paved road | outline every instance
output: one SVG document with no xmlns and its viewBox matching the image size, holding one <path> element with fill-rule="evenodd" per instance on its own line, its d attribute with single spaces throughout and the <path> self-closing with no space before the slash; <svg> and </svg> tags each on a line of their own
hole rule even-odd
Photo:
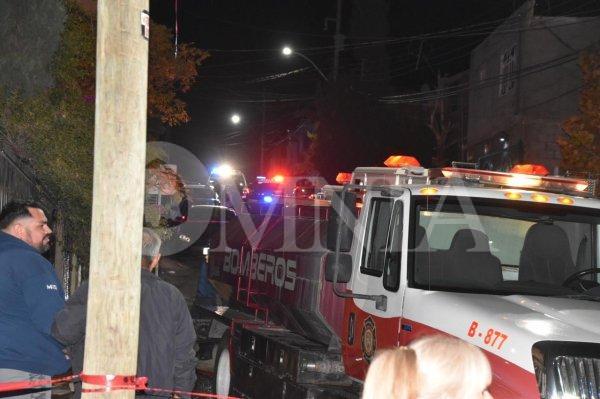
<svg viewBox="0 0 600 399">
<path fill-rule="evenodd" d="M 194 247 L 178 254 L 162 258 L 159 265 L 159 276 L 164 280 L 176 286 L 181 291 L 189 305 L 193 302 L 198 284 L 199 271 L 199 260 L 202 255 L 202 249 Z"/>
</svg>

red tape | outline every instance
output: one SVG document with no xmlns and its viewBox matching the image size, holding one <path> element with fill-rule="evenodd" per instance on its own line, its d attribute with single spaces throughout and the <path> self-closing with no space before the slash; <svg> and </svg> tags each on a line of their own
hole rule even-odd
<svg viewBox="0 0 600 399">
<path fill-rule="evenodd" d="M 50 386 L 54 384 L 73 381 L 80 377 L 77 375 L 70 376 L 53 379 L 44 379 L 36 380 L 16 381 L 0 382 L 0 392 L 18 391 L 36 388 L 46 387 Z"/>
<path fill-rule="evenodd" d="M 84 389 L 81 391 L 87 393 L 108 392 L 118 390 L 143 390 L 147 392 L 163 393 L 174 394 L 180 396 L 189 397 L 220 399 L 239 399 L 238 397 L 198 392 L 156 388 L 147 388 L 148 377 L 112 375 L 93 375 L 81 374 L 51 379 L 19 381 L 0 382 L 0 392 L 18 391 L 36 388 L 47 387 L 52 386 L 50 385 L 79 380 L 84 383 L 102 387 L 93 389 Z"/>
<path fill-rule="evenodd" d="M 80 377 L 81 382 L 92 385 L 100 386 L 103 388 L 91 389 L 82 389 L 82 393 L 99 392 L 109 392 L 115 390 L 143 390 L 147 388 L 147 384 L 148 378 L 146 377 L 127 376 L 117 375 L 93 375 L 81 374 Z"/>
</svg>

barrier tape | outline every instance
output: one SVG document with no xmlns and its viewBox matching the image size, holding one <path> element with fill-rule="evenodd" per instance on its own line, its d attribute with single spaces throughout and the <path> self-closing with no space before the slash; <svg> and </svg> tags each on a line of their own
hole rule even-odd
<svg viewBox="0 0 600 399">
<path fill-rule="evenodd" d="M 91 375 L 81 374 L 80 377 L 81 382 L 84 383 L 97 386 L 101 386 L 103 388 L 89 389 L 82 389 L 82 393 L 109 392 L 115 390 L 146 390 L 148 378 L 146 377 L 127 376 L 115 375 Z"/>
<path fill-rule="evenodd" d="M 241 399 L 236 397 L 224 395 L 187 391 L 174 390 L 157 388 L 147 388 L 148 377 L 110 375 L 91 375 L 81 374 L 51 379 L 29 380 L 0 382 L 0 392 L 18 391 L 39 388 L 48 388 L 52 385 L 67 382 L 73 382 L 79 380 L 84 383 L 101 387 L 94 389 L 83 389 L 81 393 L 86 393 L 109 392 L 117 390 L 138 390 L 148 392 L 163 393 L 174 394 L 178 396 L 183 396 L 218 399 Z"/>
<path fill-rule="evenodd" d="M 18 381 L 0 382 L 0 392 L 4 392 L 24 390 L 35 388 L 47 387 L 55 383 L 70 382 L 79 379 L 79 375 L 72 375 L 70 376 L 53 379 L 28 380 Z"/>
</svg>

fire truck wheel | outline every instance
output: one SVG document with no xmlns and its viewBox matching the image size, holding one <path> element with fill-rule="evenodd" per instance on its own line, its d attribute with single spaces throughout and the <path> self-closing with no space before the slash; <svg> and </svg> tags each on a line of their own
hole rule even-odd
<svg viewBox="0 0 600 399">
<path fill-rule="evenodd" d="M 230 393 L 231 375 L 229 345 L 229 334 L 225 334 L 218 345 L 216 353 L 214 368 L 214 381 L 215 393 L 218 395 L 227 395 Z"/>
</svg>

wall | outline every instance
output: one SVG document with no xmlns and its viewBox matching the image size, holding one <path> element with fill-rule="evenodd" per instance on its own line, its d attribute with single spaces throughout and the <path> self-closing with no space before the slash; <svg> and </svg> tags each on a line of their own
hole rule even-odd
<svg viewBox="0 0 600 399">
<path fill-rule="evenodd" d="M 518 83 L 503 96 L 499 96 L 500 61 L 502 53 L 513 45 L 518 44 L 520 39 L 519 31 L 526 23 L 532 10 L 530 3 L 526 3 L 502 24 L 476 48 L 471 52 L 470 71 L 469 115 L 467 144 L 471 145 L 487 139 L 502 131 L 511 130 L 518 122 L 518 118 L 515 114 L 515 102 L 518 95 Z M 520 55 L 517 51 L 517 60 Z"/>
</svg>

